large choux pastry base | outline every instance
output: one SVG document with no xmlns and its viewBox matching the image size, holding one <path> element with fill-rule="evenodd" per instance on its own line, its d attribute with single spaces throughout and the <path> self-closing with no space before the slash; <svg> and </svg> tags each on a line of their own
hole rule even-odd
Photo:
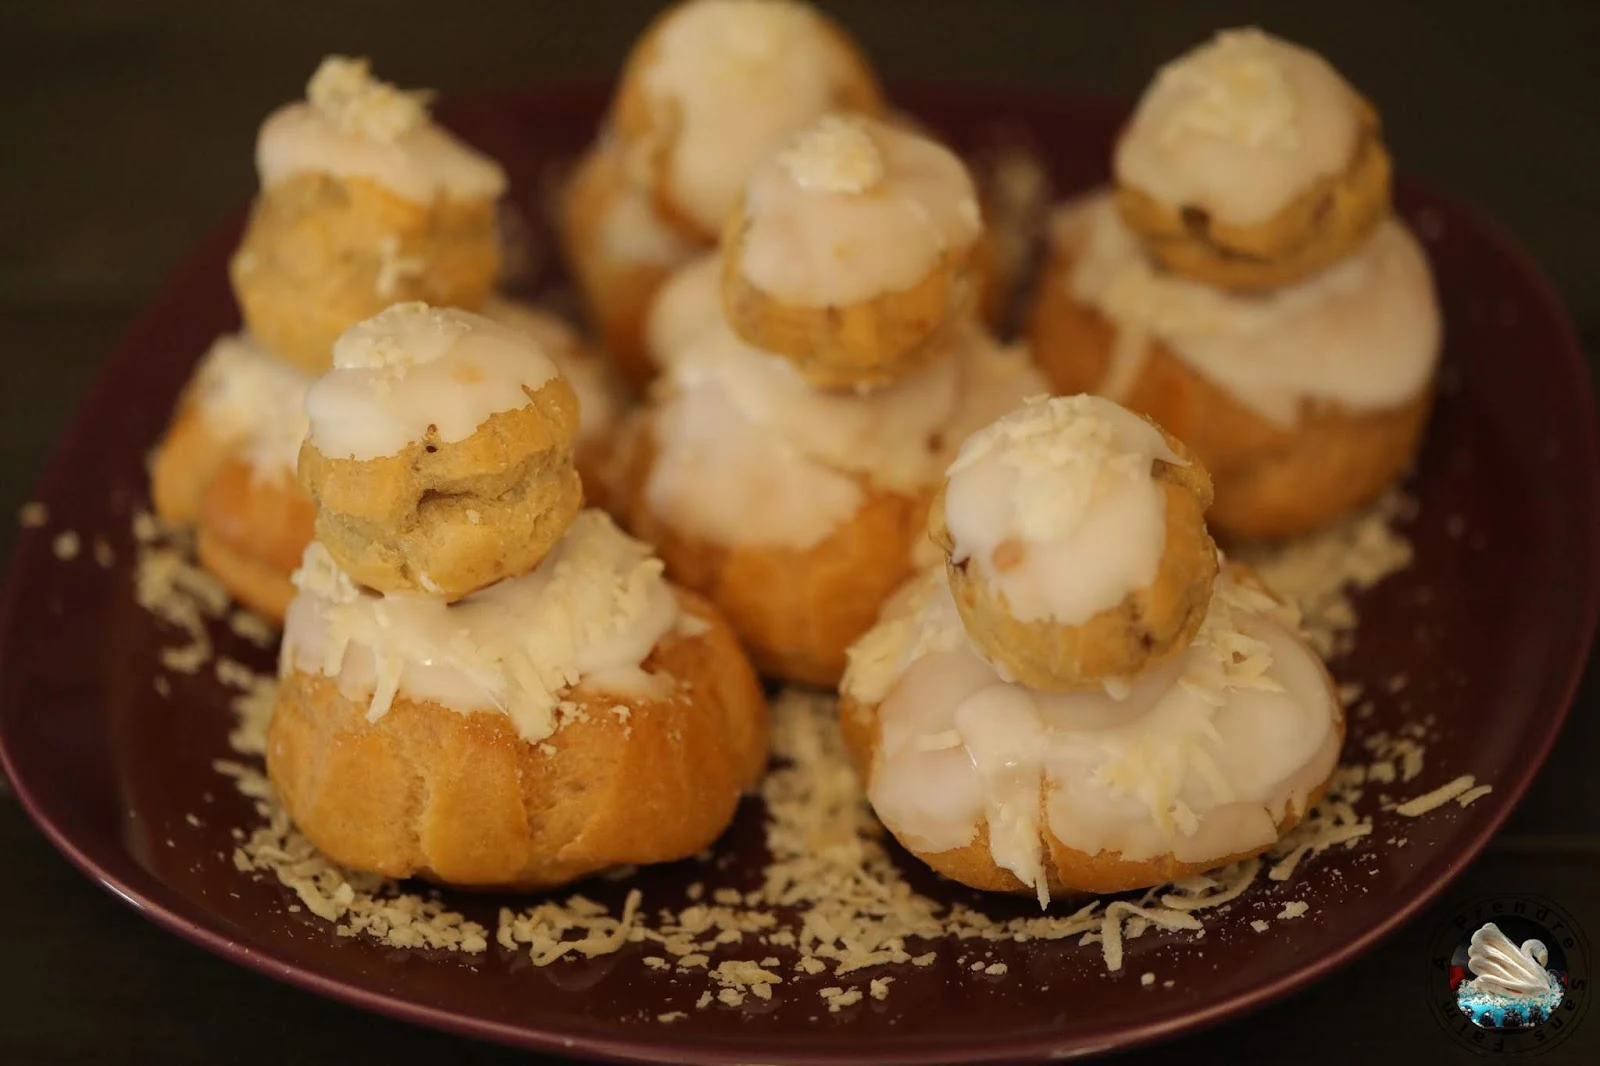
<svg viewBox="0 0 1600 1066">
<path fill-rule="evenodd" d="M 1374 412 L 1350 412 L 1330 404 L 1305 404 L 1297 427 L 1286 429 L 1272 424 L 1185 363 L 1158 340 L 1151 340 L 1140 371 L 1118 402 L 1155 420 L 1197 454 L 1211 474 L 1216 497 L 1207 517 L 1214 529 L 1241 538 L 1278 538 L 1311 531 L 1376 497 L 1410 468 L 1432 404 L 1431 386 L 1396 408 Z M 1029 335 L 1034 358 L 1059 394 L 1095 391 L 1106 378 L 1117 341 L 1117 326 L 1096 310 L 1073 299 L 1065 282 L 1071 260 L 1058 252 L 1045 271 L 1031 315 Z"/>
<path fill-rule="evenodd" d="M 265 188 L 255 203 L 242 244 L 230 263 L 230 274 L 246 325 L 264 346 L 313 373 L 329 368 L 333 343 L 345 329 L 397 302 L 420 300 L 441 306 L 479 307 L 491 292 L 500 264 L 493 199 L 463 200 L 442 197 L 430 204 L 412 202 L 368 178 L 311 173 L 296 174 Z"/>
<path fill-rule="evenodd" d="M 926 515 L 932 492 L 911 496 L 885 491 L 860 478 L 865 502 L 855 514 L 818 543 L 804 550 L 770 545 L 731 546 L 713 543 L 678 530 L 650 506 L 646 489 L 656 450 L 648 415 L 638 415 L 628 422 L 618 440 L 610 499 L 632 534 L 654 546 L 675 581 L 699 591 L 719 608 L 763 675 L 826 688 L 836 687 L 845 667 L 845 649 L 873 624 L 882 602 L 912 574 L 913 547 L 926 537 Z"/>
<path fill-rule="evenodd" d="M 1116 204 L 1127 226 L 1140 236 L 1150 257 L 1167 269 L 1207 284 L 1242 292 L 1264 291 L 1301 281 L 1355 251 L 1389 211 L 1392 162 L 1383 144 L 1377 114 L 1367 102 L 1358 98 L 1362 127 L 1349 165 L 1342 173 L 1318 180 L 1266 221 L 1249 225 L 1232 224 L 1197 207 L 1165 205 L 1137 188 L 1121 184 L 1116 191 Z"/>
<path fill-rule="evenodd" d="M 416 877 L 466 888 L 532 890 L 560 885 L 614 866 L 670 861 L 694 855 L 722 833 L 744 791 L 754 784 L 765 765 L 767 726 L 762 692 L 728 627 L 702 600 L 680 591 L 680 607 L 704 627 L 697 635 L 668 634 L 645 661 L 645 671 L 670 673 L 679 683 L 677 698 L 659 700 L 575 689 L 566 696 L 575 706 L 563 727 L 537 746 L 521 740 L 507 717 L 489 712 L 462 712 L 401 696 L 376 723 L 366 719 L 367 699 L 346 697 L 331 679 L 290 669 L 284 678 L 268 738 L 267 765 L 277 791 L 294 822 L 318 848 L 337 863 L 394 877 Z"/>
</svg>

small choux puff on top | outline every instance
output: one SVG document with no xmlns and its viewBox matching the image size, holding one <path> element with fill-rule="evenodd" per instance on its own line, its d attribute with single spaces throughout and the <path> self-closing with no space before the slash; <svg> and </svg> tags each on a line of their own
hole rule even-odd
<svg viewBox="0 0 1600 1066">
<path fill-rule="evenodd" d="M 930 139 L 863 116 L 829 115 L 795 135 L 782 150 L 757 167 L 724 232 L 722 294 L 728 322 L 748 343 L 791 358 L 808 381 L 823 388 L 864 388 L 884 384 L 931 357 L 939 349 L 927 342 L 942 327 L 971 313 L 977 295 L 973 259 L 983 225 L 974 185 L 965 165 L 947 148 Z"/>
<path fill-rule="evenodd" d="M 1044 692 L 1117 686 L 1187 648 L 1205 616 L 1218 566 L 1216 548 L 1205 527 L 1204 513 L 1212 498 L 1209 476 L 1180 443 L 1146 420 L 1100 397 L 1082 395 L 1056 399 L 1036 398 L 973 435 L 963 445 L 931 509 L 929 534 L 945 554 L 951 591 L 973 643 L 1005 677 Z"/>
<path fill-rule="evenodd" d="M 328 369 L 333 343 L 345 329 L 395 302 L 419 300 L 474 309 L 488 296 L 500 266 L 495 205 L 507 185 L 500 165 L 456 140 L 429 119 L 422 93 L 403 92 L 370 76 L 366 61 L 334 56 L 325 59 L 308 84 L 307 100 L 280 108 L 263 123 L 256 149 L 262 188 L 241 245 L 231 263 L 232 281 L 248 329 L 263 345 L 314 373 Z"/>
<path fill-rule="evenodd" d="M 877 816 L 904 846 L 943 875 L 979 889 L 1033 894 L 1045 905 L 1053 894 L 1122 891 L 1155 886 L 1262 852 L 1301 819 L 1320 795 L 1336 766 L 1345 726 L 1332 679 L 1299 632 L 1297 619 L 1246 570 L 1229 565 L 1217 573 L 1205 603 L 1203 622 L 1176 654 L 1148 662 L 1120 684 L 1060 692 L 1033 687 L 993 660 L 995 616 L 961 612 L 946 568 L 931 567 L 888 601 L 877 625 L 853 646 L 841 690 L 841 725 Z M 1077 550 L 1054 558 L 1049 592 L 1079 591 L 1077 612 L 1127 594 L 1144 579 L 1163 536 L 1137 481 L 1091 502 L 1108 524 L 1121 525 L 1133 546 L 1080 532 L 1099 528 L 1086 520 L 1053 544 Z M 1059 426 L 1060 490 L 1068 509 L 1077 506 L 1085 482 L 1066 450 L 1100 451 L 1103 443 L 1066 420 Z M 996 528 L 1023 510 L 1020 496 L 1040 489 L 1001 475 L 992 496 L 964 501 L 961 508 L 989 506 Z M 1145 437 L 1137 420 L 1118 425 L 1128 456 L 1174 455 L 1159 435 Z"/>
<path fill-rule="evenodd" d="M 717 238 L 758 163 L 787 135 L 831 111 L 881 112 L 882 98 L 874 74 L 852 39 L 823 13 L 797 0 L 689 0 L 667 8 L 645 31 L 626 60 L 611 111 L 610 126 L 640 184 L 652 190 L 663 213 L 709 241 Z"/>
<path fill-rule="evenodd" d="M 279 623 L 294 592 L 289 579 L 313 533 L 314 507 L 295 481 L 296 458 L 307 428 L 303 402 L 312 377 L 261 348 L 247 335 L 220 337 L 203 358 L 179 400 L 173 419 L 156 451 L 151 472 L 151 495 L 156 514 L 170 526 L 195 529 L 199 562 L 245 606 Z"/>
<path fill-rule="evenodd" d="M 1321 56 L 1254 29 L 1230 30 L 1161 69 L 1117 143 L 1114 162 L 1117 209 L 1154 261 L 1174 273 L 1222 288 L 1251 291 L 1291 284 L 1323 269 L 1360 246 L 1389 211 L 1390 164 L 1375 111 Z"/>
<path fill-rule="evenodd" d="M 431 594 L 450 601 L 532 567 L 551 549 L 583 504 L 582 487 L 573 462 L 579 415 L 574 391 L 531 337 L 470 312 L 400 303 L 349 329 L 335 345 L 332 371 L 314 383 L 306 397 L 310 428 L 299 458 L 299 479 L 318 505 L 316 535 L 324 549 L 355 582 L 383 592 Z"/>
</svg>

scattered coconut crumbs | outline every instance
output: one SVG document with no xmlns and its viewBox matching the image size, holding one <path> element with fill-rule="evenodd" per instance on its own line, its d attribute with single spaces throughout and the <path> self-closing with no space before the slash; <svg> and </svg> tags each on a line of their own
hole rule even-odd
<svg viewBox="0 0 1600 1066">
<path fill-rule="evenodd" d="M 1251 922 L 1251 927 L 1255 932 L 1260 933 L 1266 932 L 1270 928 L 1270 924 L 1264 920 L 1257 919 Z"/>
<path fill-rule="evenodd" d="M 28 501 L 21 506 L 18 513 L 18 522 L 21 527 L 27 529 L 41 528 L 48 522 L 49 514 L 47 506 L 39 501 Z"/>
<path fill-rule="evenodd" d="M 1287 903 L 1277 915 L 1278 919 L 1292 919 L 1302 917 L 1309 909 L 1309 905 L 1303 901 L 1293 901 Z"/>
<path fill-rule="evenodd" d="M 1467 774 L 1459 776 L 1431 791 L 1400 804 L 1395 809 L 1396 813 L 1406 817 L 1417 817 L 1430 812 L 1474 790 L 1475 780 L 1473 775 Z"/>
<path fill-rule="evenodd" d="M 56 535 L 52 542 L 52 552 L 60 561 L 70 561 L 74 559 L 80 554 L 81 546 L 81 538 L 74 530 L 64 530 Z"/>
<path fill-rule="evenodd" d="M 1141 975 L 1140 980 L 1141 986 L 1148 987 L 1154 985 L 1156 981 L 1156 975 L 1152 972 L 1146 972 Z"/>
</svg>

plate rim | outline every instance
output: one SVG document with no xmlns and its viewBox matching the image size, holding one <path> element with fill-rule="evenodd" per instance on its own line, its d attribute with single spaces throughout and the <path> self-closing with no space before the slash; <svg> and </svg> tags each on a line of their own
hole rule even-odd
<svg viewBox="0 0 1600 1066">
<path fill-rule="evenodd" d="M 156 893 L 107 869 L 56 822 L 29 782 L 25 764 L 18 764 L 0 714 L 0 762 L 18 803 L 52 846 L 94 883 L 147 920 L 220 958 L 313 994 L 400 1021 L 527 1050 L 623 1062 L 728 1064 L 762 1060 L 813 1066 L 851 1061 L 906 1066 L 953 1062 L 990 1063 L 1037 1057 L 1074 1057 L 1132 1048 L 1206 1028 L 1259 1009 L 1325 978 L 1387 939 L 1421 913 L 1482 853 L 1518 805 L 1547 760 L 1573 706 L 1591 659 L 1600 607 L 1600 522 L 1590 534 L 1597 550 L 1584 557 L 1581 614 L 1575 638 L 1586 651 L 1567 662 L 1556 709 L 1513 782 L 1495 782 L 1488 819 L 1462 846 L 1438 859 L 1418 890 L 1343 945 L 1271 980 L 1201 1008 L 1181 1009 L 1144 1023 L 1083 1029 L 1064 1041 L 1042 1036 L 998 1037 L 982 1042 L 945 1041 L 937 1048 L 833 1050 L 796 1049 L 778 1054 L 747 1035 L 713 1040 L 673 1034 L 667 1026 L 648 1040 L 623 1036 L 563 1035 L 555 1030 L 460 1014 L 397 994 L 370 990 L 229 938 L 213 915 L 187 900 L 162 901 L 160 880 L 144 872 Z M 1552 366 L 1576 395 L 1578 422 L 1587 461 L 1581 463 L 1582 500 L 1593 517 L 1600 509 L 1600 414 L 1582 345 L 1566 306 L 1544 269 L 1497 223 L 1431 183 L 1404 176 L 1397 178 L 1396 187 L 1420 193 L 1472 221 L 1489 245 L 1527 282 L 1540 316 L 1557 327 Z M 111 376 L 103 371 L 179 310 L 191 279 L 205 276 L 236 241 L 244 214 L 241 209 L 210 229 L 184 257 L 103 358 L 102 368 L 78 400 L 29 499 L 47 497 L 68 475 L 66 460 L 87 430 L 80 413 L 111 391 Z M 1016 109 L 1018 103 L 1081 109 L 1126 108 L 1126 103 L 1107 96 L 1020 86 L 910 82 L 892 84 L 892 94 L 923 102 L 988 100 Z M 585 80 L 453 97 L 441 112 L 499 109 L 538 99 L 546 106 L 596 94 L 598 82 Z M 20 529 L 0 593 L 0 677 L 4 676 L 13 625 L 22 617 L 19 575 L 44 546 L 43 528 Z"/>
</svg>

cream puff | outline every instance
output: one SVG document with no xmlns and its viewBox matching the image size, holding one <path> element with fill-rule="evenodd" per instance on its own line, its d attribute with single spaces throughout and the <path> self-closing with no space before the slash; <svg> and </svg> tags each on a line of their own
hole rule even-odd
<svg viewBox="0 0 1600 1066">
<path fill-rule="evenodd" d="M 534 890 L 563 884 L 614 866 L 686 859 L 715 841 L 764 767 L 767 750 L 766 708 L 756 678 L 727 626 L 706 603 L 667 584 L 647 547 L 625 536 L 600 512 L 584 511 L 536 567 L 449 605 L 429 596 L 384 596 L 359 587 L 317 543 L 308 548 L 285 631 L 280 686 L 266 744 L 268 773 L 293 822 L 330 859 L 352 869 L 481 889 Z"/>
<path fill-rule="evenodd" d="M 1143 671 L 1121 691 L 1045 692 L 1005 678 L 973 640 L 940 569 L 929 570 L 890 601 L 878 625 L 852 648 L 840 706 L 841 724 L 876 815 L 902 845 L 941 874 L 977 889 L 1034 894 L 1043 905 L 1058 894 L 1119 892 L 1156 886 L 1261 853 L 1298 822 L 1320 795 L 1337 764 L 1345 726 L 1328 671 L 1301 637 L 1291 614 L 1239 567 L 1219 574 L 1204 623 L 1184 653 Z"/>
<path fill-rule="evenodd" d="M 870 626 L 883 600 L 913 572 L 914 560 L 927 555 L 926 514 L 941 473 L 968 434 L 1043 387 L 1023 353 L 999 347 L 973 322 L 948 333 L 943 353 L 894 383 L 868 394 L 823 392 L 809 385 L 790 360 L 744 344 L 723 321 L 709 325 L 681 352 L 646 406 L 619 440 L 612 500 L 634 533 L 655 544 L 675 579 L 710 599 L 726 615 L 763 674 L 796 682 L 832 687 L 843 670 L 845 648 Z"/>
<path fill-rule="evenodd" d="M 707 329 L 721 327 L 724 322 L 721 293 L 721 256 L 716 251 L 708 251 L 679 267 L 667 278 L 647 310 L 643 333 L 644 348 L 653 371 L 670 369 L 680 355 Z"/>
<path fill-rule="evenodd" d="M 807 381 L 824 388 L 867 388 L 881 385 L 919 366 L 940 350 L 930 342 L 941 329 L 971 313 L 978 295 L 977 261 L 983 224 L 974 183 L 964 164 L 948 149 L 928 138 L 862 115 L 829 115 L 800 131 L 756 168 L 724 231 L 722 294 L 727 322 L 750 344 L 791 358 Z"/>
<path fill-rule="evenodd" d="M 296 458 L 307 427 L 304 404 L 311 377 L 243 335 L 219 337 L 198 366 L 152 459 L 151 492 L 156 515 L 171 526 L 195 529 L 200 562 L 246 606 L 279 623 L 293 592 L 289 579 L 312 536 L 314 507 L 295 481 Z"/>
<path fill-rule="evenodd" d="M 242 243 L 230 264 L 231 278 L 248 329 L 263 345 L 312 372 L 328 368 L 334 341 L 345 329 L 396 302 L 422 300 L 441 305 L 475 308 L 490 294 L 499 266 L 495 204 L 507 186 L 500 166 L 450 135 L 430 120 L 422 93 L 404 92 L 371 77 L 366 61 L 333 56 L 325 59 L 308 84 L 306 100 L 279 108 L 263 124 L 256 148 L 261 187 Z"/>
<path fill-rule="evenodd" d="M 561 243 L 567 264 L 582 295 L 589 321 L 625 380 L 635 389 L 642 389 L 654 375 L 657 367 L 648 355 L 642 334 L 646 315 L 658 289 L 674 269 L 702 251 L 710 242 L 663 217 L 648 189 L 634 184 L 627 174 L 623 154 L 613 138 L 604 136 L 580 158 L 565 187 L 558 219 Z"/>
<path fill-rule="evenodd" d="M 1360 248 L 1389 213 L 1391 167 L 1375 110 L 1320 55 L 1253 29 L 1227 31 L 1161 69 L 1117 142 L 1114 163 L 1117 209 L 1153 260 L 1168 270 L 1203 283 L 1240 291 L 1265 290 L 1301 281 Z"/>
<path fill-rule="evenodd" d="M 882 96 L 871 68 L 852 39 L 820 11 L 796 0 L 686 0 L 668 7 L 648 27 L 627 58 L 610 112 L 609 127 L 624 152 L 636 187 L 649 190 L 665 216 L 710 242 L 718 237 L 756 165 L 785 137 L 831 111 L 882 112 Z"/>
<path fill-rule="evenodd" d="M 469 312 L 411 303 L 396 305 L 344 332 L 333 349 L 333 369 L 310 388 L 306 402 L 310 428 L 299 456 L 299 481 L 317 504 L 316 538 L 351 579 L 380 592 L 429 594 L 450 601 L 533 567 L 553 547 L 583 503 L 582 487 L 573 462 L 579 419 L 578 398 L 549 356 L 528 335 Z"/>
<path fill-rule="evenodd" d="M 973 644 L 1004 677 L 1044 693 L 1119 686 L 1188 647 L 1206 614 L 1218 566 L 1217 549 L 1205 527 L 1204 513 L 1211 500 L 1210 478 L 1182 444 L 1148 421 L 1100 397 L 1081 395 L 1056 399 L 1035 398 L 969 437 L 950 466 L 930 516 L 930 535 L 944 553 L 951 591 Z"/>
<path fill-rule="evenodd" d="M 1208 516 L 1216 529 L 1240 537 L 1279 537 L 1308 531 L 1375 497 L 1408 469 L 1425 425 L 1440 351 L 1441 321 L 1427 259 L 1418 241 L 1398 218 L 1386 218 L 1354 252 L 1318 275 L 1293 286 L 1250 296 L 1228 293 L 1173 274 L 1154 265 L 1108 195 L 1100 192 L 1063 206 L 1052 221 L 1050 257 L 1036 294 L 1029 326 L 1030 349 L 1057 392 L 1096 392 L 1149 417 L 1187 444 L 1212 475 L 1216 500 Z"/>
</svg>

